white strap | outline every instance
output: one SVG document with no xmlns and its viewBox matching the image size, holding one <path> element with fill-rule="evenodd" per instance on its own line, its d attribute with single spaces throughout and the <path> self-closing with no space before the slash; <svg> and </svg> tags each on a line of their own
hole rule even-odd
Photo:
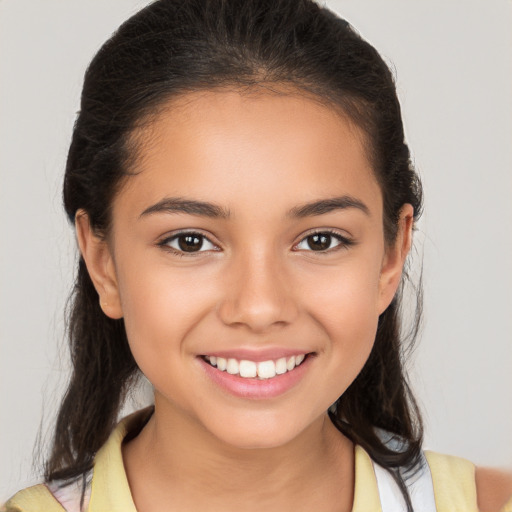
<svg viewBox="0 0 512 512">
<path fill-rule="evenodd" d="M 436 512 L 433 484 L 430 469 L 425 459 L 422 469 L 405 481 L 411 500 L 414 512 Z M 372 461 L 377 481 L 379 494 L 381 503 L 382 512 L 407 512 L 406 504 L 401 491 L 397 483 L 388 471 L 379 465 Z"/>
<path fill-rule="evenodd" d="M 67 512 L 79 512 L 86 511 L 88 506 L 91 490 L 91 472 L 85 477 L 87 483 L 85 489 L 84 496 L 83 509 L 80 508 L 80 503 L 82 498 L 83 486 L 83 477 L 67 485 L 63 485 L 62 481 L 53 481 L 47 484 L 47 486 L 57 500 Z"/>
</svg>

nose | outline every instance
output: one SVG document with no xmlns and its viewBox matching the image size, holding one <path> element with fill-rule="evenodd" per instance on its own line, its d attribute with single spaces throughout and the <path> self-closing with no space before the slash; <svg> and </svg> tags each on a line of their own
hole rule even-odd
<svg viewBox="0 0 512 512">
<path fill-rule="evenodd" d="M 247 254 L 234 261 L 226 272 L 224 287 L 223 299 L 218 307 L 218 314 L 223 323 L 232 326 L 244 326 L 253 332 L 264 333 L 278 326 L 284 326 L 293 322 L 298 315 L 298 306 L 292 294 L 293 288 L 287 273 L 276 257 L 271 254 Z"/>
</svg>

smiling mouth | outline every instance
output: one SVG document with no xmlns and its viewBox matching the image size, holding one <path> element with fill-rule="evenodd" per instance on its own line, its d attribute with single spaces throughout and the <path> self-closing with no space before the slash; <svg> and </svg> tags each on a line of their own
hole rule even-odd
<svg viewBox="0 0 512 512">
<path fill-rule="evenodd" d="M 274 360 L 270 360 L 257 362 L 243 359 L 227 358 L 212 356 L 201 356 L 202 359 L 210 365 L 218 370 L 232 375 L 236 375 L 243 378 L 264 380 L 271 379 L 279 375 L 282 375 L 292 371 L 303 363 L 311 354 L 299 354 L 288 357 L 284 357 Z"/>
</svg>

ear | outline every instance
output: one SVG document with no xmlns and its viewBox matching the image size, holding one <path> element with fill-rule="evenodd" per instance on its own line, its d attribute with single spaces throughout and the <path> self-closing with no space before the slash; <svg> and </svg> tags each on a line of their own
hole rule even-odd
<svg viewBox="0 0 512 512">
<path fill-rule="evenodd" d="M 404 264 L 411 247 L 412 241 L 412 231 L 414 219 L 414 211 L 412 205 L 406 204 L 401 208 L 398 224 L 398 228 L 396 238 L 392 245 L 389 245 L 386 249 L 382 264 L 379 282 L 379 314 L 385 311 L 391 302 L 395 294 L 400 283 Z"/>
<path fill-rule="evenodd" d="M 88 214 L 83 210 L 79 210 L 75 216 L 75 225 L 79 247 L 90 277 L 99 296 L 100 305 L 105 315 L 113 319 L 118 319 L 123 317 L 119 294 L 114 262 L 109 245 L 105 239 L 97 235 L 91 227 Z"/>
</svg>

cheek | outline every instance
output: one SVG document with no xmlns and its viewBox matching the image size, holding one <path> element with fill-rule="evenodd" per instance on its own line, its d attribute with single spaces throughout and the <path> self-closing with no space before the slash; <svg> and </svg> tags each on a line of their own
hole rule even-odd
<svg viewBox="0 0 512 512">
<path fill-rule="evenodd" d="M 327 338 L 330 342 L 324 346 L 331 362 L 339 371 L 332 371 L 333 382 L 340 378 L 343 382 L 337 381 L 345 389 L 357 375 L 365 363 L 374 344 L 379 316 L 379 277 L 378 266 L 366 266 L 362 269 L 355 266 L 348 266 L 345 270 L 316 281 L 316 286 L 309 285 L 304 295 L 308 301 L 306 306 L 310 315 L 325 332 Z"/>
<path fill-rule="evenodd" d="M 370 255 L 361 254 L 348 259 L 336 267 L 327 267 L 320 270 L 316 269 L 308 274 L 304 272 L 301 278 L 301 293 L 314 315 L 321 317 L 321 324 L 340 329 L 363 328 L 364 324 L 379 316 L 379 302 L 380 298 L 379 287 L 380 267 L 378 259 Z"/>
<path fill-rule="evenodd" d="M 157 367 L 165 361 L 165 368 L 176 364 L 177 358 L 186 348 L 182 342 L 192 328 L 199 323 L 208 310 L 213 291 L 211 279 L 206 279 L 201 271 L 187 269 L 173 270 L 164 265 L 134 263 L 132 259 L 130 266 L 118 265 L 119 288 L 125 326 L 132 353 L 144 373 L 146 373 L 144 366 Z"/>
</svg>

